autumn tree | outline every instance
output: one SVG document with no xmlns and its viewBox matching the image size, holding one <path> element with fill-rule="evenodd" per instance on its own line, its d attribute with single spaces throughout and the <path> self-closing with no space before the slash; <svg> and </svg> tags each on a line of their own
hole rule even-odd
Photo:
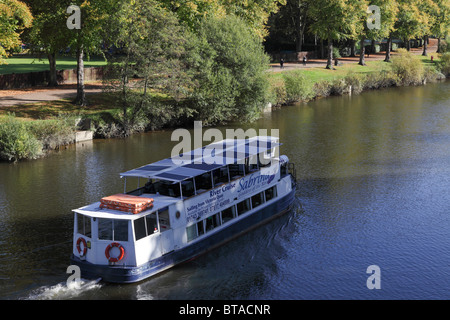
<svg viewBox="0 0 450 320">
<path fill-rule="evenodd" d="M 179 20 L 188 26 L 191 30 L 196 29 L 204 18 L 220 18 L 229 15 L 234 15 L 239 17 L 257 34 L 262 38 L 267 35 L 267 28 L 266 24 L 270 14 L 277 12 L 280 5 L 286 4 L 286 0 L 223 0 L 195 0 L 191 1 L 179 0 L 158 0 L 165 8 L 173 12 L 178 16 Z"/>
<path fill-rule="evenodd" d="M 360 58 L 358 64 L 365 65 L 365 48 L 364 43 L 366 39 L 379 40 L 386 38 L 388 38 L 386 57 L 385 61 L 389 61 L 390 57 L 390 47 L 392 39 L 391 33 L 394 29 L 394 25 L 398 9 L 396 1 L 390 0 L 372 0 L 370 3 L 371 6 L 366 7 L 366 15 L 361 15 L 360 26 L 361 24 L 360 32 L 358 36 L 360 43 Z"/>
<path fill-rule="evenodd" d="M 434 18 L 434 22 L 431 28 L 431 33 L 437 37 L 438 41 L 438 45 L 437 52 L 441 52 L 441 38 L 445 38 L 450 32 L 450 1 L 446 0 L 434 0 L 434 2 L 437 7 L 437 11 L 432 12 L 435 14 Z"/>
<path fill-rule="evenodd" d="M 0 64 L 5 63 L 4 58 L 9 55 L 7 51 L 21 45 L 21 41 L 20 36 L 24 28 L 31 26 L 32 22 L 32 15 L 27 5 L 21 1 L 13 0 L 0 0 Z"/>
<path fill-rule="evenodd" d="M 322 39 L 326 39 L 328 43 L 327 50 L 327 69 L 332 69 L 333 51 L 333 40 L 339 40 L 353 37 L 361 32 L 362 27 L 360 23 L 362 17 L 366 15 L 366 11 L 368 4 L 366 0 L 352 0 L 348 1 L 342 0 L 317 0 L 311 2 L 308 13 L 313 21 L 309 29 L 311 32 L 315 33 Z"/>
<path fill-rule="evenodd" d="M 423 22 L 422 14 L 419 9 L 418 4 L 418 0 L 397 0 L 399 9 L 398 13 L 397 18 L 394 25 L 395 31 L 394 35 L 398 37 L 404 41 L 407 49 L 409 51 L 411 47 L 410 43 L 411 39 L 421 36 L 422 31 L 422 27 L 421 25 Z"/>
</svg>

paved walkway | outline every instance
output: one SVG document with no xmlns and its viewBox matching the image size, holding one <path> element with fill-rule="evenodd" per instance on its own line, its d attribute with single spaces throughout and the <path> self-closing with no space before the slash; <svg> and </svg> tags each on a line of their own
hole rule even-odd
<svg viewBox="0 0 450 320">
<path fill-rule="evenodd" d="M 76 85 L 64 85 L 54 88 L 41 87 L 33 88 L 10 90 L 0 90 L 0 107 L 5 106 L 10 106 L 47 101 L 52 101 L 64 99 L 74 99 L 76 96 Z M 296 63 L 285 63 L 283 69 L 281 69 L 279 64 L 271 64 L 271 71 L 276 72 L 287 70 L 320 67 L 326 67 L 327 59 L 312 59 L 304 66 L 302 62 Z M 99 83 L 86 85 L 86 94 L 98 93 L 102 91 L 100 82 Z M 385 52 L 372 54 L 368 57 L 366 56 L 366 61 L 383 60 L 385 57 Z M 437 39 L 430 39 L 430 43 L 428 47 L 428 54 L 435 53 L 437 49 Z M 339 59 L 340 62 L 345 63 L 359 63 L 359 57 L 345 57 Z M 415 54 L 422 54 L 423 48 L 412 48 L 411 51 Z"/>
<path fill-rule="evenodd" d="M 278 72 L 288 70 L 323 67 L 324 69 L 327 63 L 327 59 L 310 59 L 304 66 L 302 62 L 285 62 L 282 70 L 279 63 L 271 63 L 271 71 Z M 371 53 L 369 57 L 365 56 L 365 62 L 380 60 L 385 60 L 385 52 L 379 52 L 381 53 L 372 54 Z M 437 39 L 431 39 L 427 49 L 428 55 L 436 53 L 437 49 Z M 359 63 L 359 55 L 356 57 L 348 57 L 338 58 L 341 63 Z M 411 52 L 414 54 L 421 55 L 423 51 L 423 48 L 411 48 Z M 395 56 L 396 52 L 392 52 L 390 56 Z"/>
</svg>

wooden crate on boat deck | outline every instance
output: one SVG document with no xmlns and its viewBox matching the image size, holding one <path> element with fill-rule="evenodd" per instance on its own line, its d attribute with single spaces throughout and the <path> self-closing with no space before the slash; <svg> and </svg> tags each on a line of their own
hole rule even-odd
<svg viewBox="0 0 450 320">
<path fill-rule="evenodd" d="M 153 206 L 154 198 L 147 198 L 136 196 L 124 194 L 116 194 L 111 196 L 103 197 L 100 201 L 100 208 L 105 208 L 127 212 L 133 213 L 134 214 L 139 213 Z"/>
</svg>

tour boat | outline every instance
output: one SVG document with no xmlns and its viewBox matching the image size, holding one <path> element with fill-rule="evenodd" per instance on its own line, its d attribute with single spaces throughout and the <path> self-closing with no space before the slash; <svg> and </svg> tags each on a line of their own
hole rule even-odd
<svg viewBox="0 0 450 320">
<path fill-rule="evenodd" d="M 140 281 L 181 263 L 188 261 L 290 210 L 293 204 L 296 184 L 294 164 L 284 155 L 278 156 L 280 144 L 277 137 L 257 136 L 246 139 L 226 139 L 192 151 L 137 168 L 120 174 L 125 181 L 124 192 L 103 197 L 100 201 L 74 210 L 73 250 L 70 263 L 80 267 L 81 277 L 87 279 L 101 279 L 106 282 L 129 283 Z M 137 180 L 137 188 L 127 192 L 127 179 Z"/>
</svg>

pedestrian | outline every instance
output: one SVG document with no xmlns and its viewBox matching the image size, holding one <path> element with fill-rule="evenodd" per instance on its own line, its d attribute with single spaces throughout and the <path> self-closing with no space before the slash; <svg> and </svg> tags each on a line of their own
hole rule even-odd
<svg viewBox="0 0 450 320">
<path fill-rule="evenodd" d="M 306 62 L 307 60 L 306 56 L 303 56 L 303 65 L 306 66 Z"/>
<path fill-rule="evenodd" d="M 284 61 L 284 60 L 282 57 L 280 60 L 280 65 L 281 69 L 283 69 Z"/>
</svg>

